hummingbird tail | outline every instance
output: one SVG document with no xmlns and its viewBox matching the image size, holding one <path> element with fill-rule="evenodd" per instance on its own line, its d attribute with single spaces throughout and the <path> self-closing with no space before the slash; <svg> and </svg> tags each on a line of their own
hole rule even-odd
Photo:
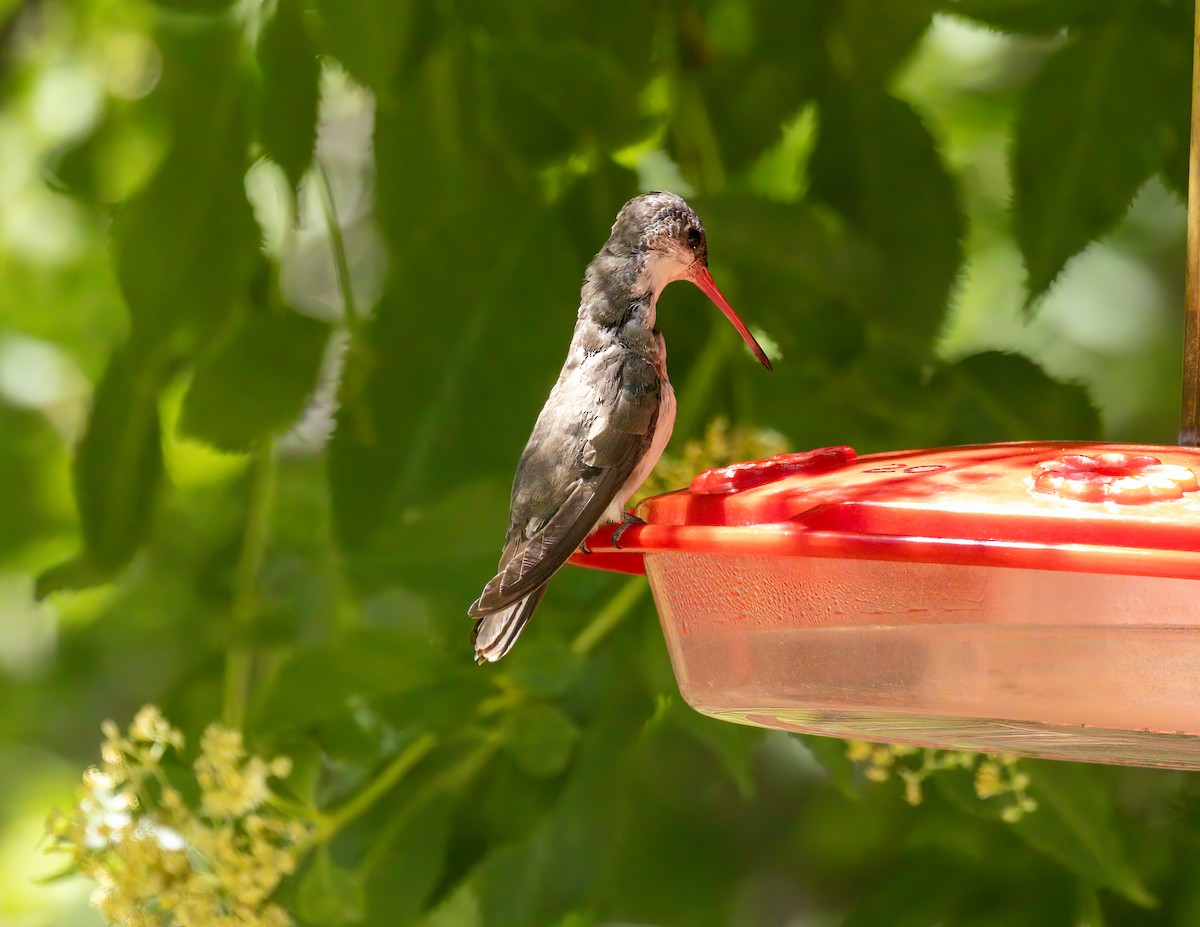
<svg viewBox="0 0 1200 927">
<path fill-rule="evenodd" d="M 545 592 L 544 584 L 519 600 L 501 609 L 476 619 L 470 638 L 475 650 L 476 661 L 480 664 L 498 661 L 511 649 L 529 617 L 533 613 Z"/>
</svg>

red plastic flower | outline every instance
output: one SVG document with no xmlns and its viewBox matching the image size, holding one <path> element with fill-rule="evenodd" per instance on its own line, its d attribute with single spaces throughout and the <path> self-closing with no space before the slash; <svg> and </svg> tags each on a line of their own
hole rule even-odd
<svg viewBox="0 0 1200 927">
<path fill-rule="evenodd" d="M 844 446 L 834 446 L 802 453 L 780 454 L 761 460 L 738 463 L 705 471 L 695 477 L 690 486 L 691 493 L 703 495 L 728 494 L 763 485 L 789 475 L 801 473 L 812 474 L 825 473 L 839 468 L 856 458 L 854 449 Z"/>
<path fill-rule="evenodd" d="M 1072 454 L 1039 463 L 1034 470 L 1034 490 L 1086 502 L 1108 501 L 1125 504 L 1132 504 L 1177 499 L 1187 492 L 1196 492 L 1200 485 L 1194 472 L 1182 466 L 1165 464 L 1153 456 L 1114 452 L 1095 455 Z"/>
</svg>

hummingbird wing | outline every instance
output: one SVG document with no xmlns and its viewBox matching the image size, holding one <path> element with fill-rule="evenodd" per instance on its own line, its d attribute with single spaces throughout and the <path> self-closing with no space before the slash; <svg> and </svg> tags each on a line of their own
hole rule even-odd
<svg viewBox="0 0 1200 927">
<path fill-rule="evenodd" d="M 661 383 L 658 373 L 648 359 L 637 355 L 623 359 L 618 373 L 616 397 L 607 415 L 596 416 L 574 460 L 560 463 L 570 470 L 561 499 L 543 509 L 550 514 L 536 519 L 523 519 L 514 504 L 514 515 L 497 573 L 467 613 L 478 618 L 505 608 L 543 586 L 567 560 L 600 521 L 604 513 L 631 478 L 653 442 L 661 397 Z M 550 482 L 526 466 L 531 452 L 528 447 L 517 472 L 515 500 L 524 481 Z"/>
</svg>

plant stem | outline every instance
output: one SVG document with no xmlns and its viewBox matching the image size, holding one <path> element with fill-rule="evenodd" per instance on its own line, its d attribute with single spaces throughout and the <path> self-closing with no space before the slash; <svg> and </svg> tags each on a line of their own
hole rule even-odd
<svg viewBox="0 0 1200 927">
<path fill-rule="evenodd" d="M 362 321 L 354 297 L 347 253 L 329 175 L 324 163 L 317 158 L 317 173 L 320 178 L 320 184 L 337 280 L 344 307 L 344 323 L 355 342 L 360 341 L 362 330 Z"/>
<path fill-rule="evenodd" d="M 309 842 L 313 845 L 329 842 L 344 827 L 367 811 L 436 746 L 437 738 L 431 733 L 425 733 L 392 760 L 376 778 L 360 791 L 335 810 L 323 815 Z"/>
<path fill-rule="evenodd" d="M 1190 129 L 1185 310 L 1185 321 L 1181 423 L 1179 443 L 1185 446 L 1197 446 L 1200 442 L 1200 0 L 1196 2 L 1193 42 L 1192 100 Z"/>
<path fill-rule="evenodd" d="M 246 527 L 237 568 L 230 616 L 231 636 L 226 661 L 222 717 L 226 727 L 236 730 L 243 728 L 252 666 L 252 650 L 243 638 L 258 609 L 257 583 L 268 539 L 270 518 L 275 488 L 276 463 L 274 442 L 267 438 L 255 456 Z"/>
<path fill-rule="evenodd" d="M 573 652 L 583 657 L 601 640 L 616 627 L 642 598 L 648 587 L 645 579 L 639 576 L 628 579 L 622 587 L 578 635 L 571 645 Z"/>
<path fill-rule="evenodd" d="M 365 881 L 385 857 L 388 848 L 403 828 L 417 812 L 440 794 L 453 791 L 475 776 L 497 751 L 502 739 L 494 733 L 458 763 L 427 782 L 413 794 L 408 802 L 388 823 L 366 853 L 358 870 Z"/>
</svg>

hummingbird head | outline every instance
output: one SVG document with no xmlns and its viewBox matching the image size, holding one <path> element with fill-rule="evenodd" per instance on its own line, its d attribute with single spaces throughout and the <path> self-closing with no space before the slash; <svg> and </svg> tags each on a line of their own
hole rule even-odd
<svg viewBox="0 0 1200 927">
<path fill-rule="evenodd" d="M 655 192 L 636 197 L 628 201 L 618 214 L 613 226 L 609 245 L 612 250 L 641 258 L 645 272 L 662 285 L 656 287 L 656 293 L 669 281 L 691 278 L 696 266 L 707 266 L 707 243 L 704 227 L 692 208 L 679 196 L 664 192 Z"/>
<path fill-rule="evenodd" d="M 606 250 L 637 259 L 655 300 L 667 284 L 676 280 L 690 280 L 706 294 L 734 326 L 763 366 L 771 370 L 770 360 L 719 290 L 708 269 L 707 239 L 703 225 L 694 211 L 680 196 L 667 192 L 654 192 L 630 199 L 617 215 Z"/>
</svg>

